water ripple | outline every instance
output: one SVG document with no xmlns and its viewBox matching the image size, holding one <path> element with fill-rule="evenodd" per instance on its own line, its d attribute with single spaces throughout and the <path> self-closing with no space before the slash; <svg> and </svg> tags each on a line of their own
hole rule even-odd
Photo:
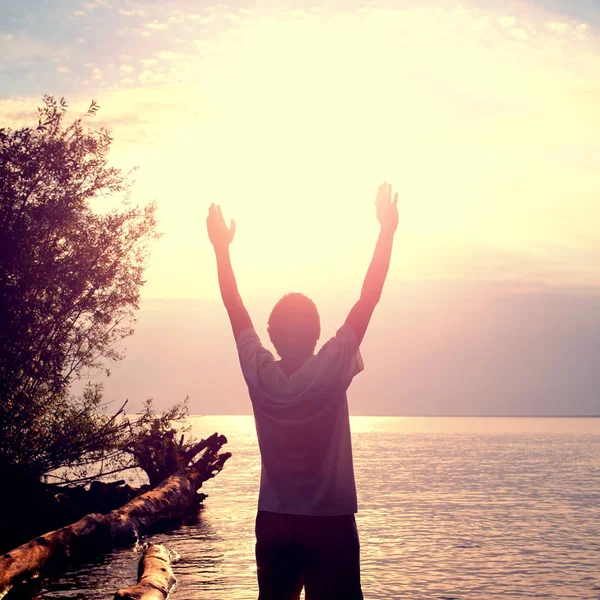
<svg viewBox="0 0 600 600">
<path fill-rule="evenodd" d="M 358 524 L 362 549 L 362 580 L 366 599 L 477 600 L 492 598 L 598 600 L 600 587 L 600 419 L 513 419 L 411 419 L 362 417 L 353 419 L 353 440 L 359 500 Z M 254 523 L 260 461 L 251 417 L 196 417 L 194 425 L 199 435 L 217 431 L 227 433 L 233 455 L 222 474 L 205 485 L 208 498 L 196 524 L 187 524 L 172 532 L 154 535 L 152 541 L 163 543 L 181 555 L 182 560 L 173 567 L 179 583 L 170 597 L 174 600 L 248 600 L 257 598 L 256 573 L 254 561 Z M 138 556 L 128 548 L 120 548 L 92 565 L 86 565 L 47 585 L 37 598 L 101 600 L 135 580 Z"/>
</svg>

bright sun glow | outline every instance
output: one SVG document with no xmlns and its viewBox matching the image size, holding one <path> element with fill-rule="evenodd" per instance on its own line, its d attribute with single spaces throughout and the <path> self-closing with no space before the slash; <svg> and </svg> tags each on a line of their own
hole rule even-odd
<svg viewBox="0 0 600 600">
<path fill-rule="evenodd" d="M 386 178 L 399 192 L 401 221 L 391 278 L 460 277 L 554 280 L 576 283 L 599 282 L 600 247 L 597 225 L 600 178 L 594 165 L 600 157 L 597 141 L 600 128 L 598 74 L 600 59 L 598 38 L 585 23 L 557 17 L 525 4 L 508 14 L 477 6 L 442 7 L 413 1 L 401 9 L 361 8 L 354 12 L 334 13 L 318 8 L 274 15 L 265 9 L 192 17 L 184 41 L 194 52 L 166 51 L 156 44 L 153 57 L 128 57 L 144 64 L 138 82 L 155 81 L 151 88 L 122 83 L 101 92 L 102 116 L 115 135 L 115 160 L 124 165 L 139 165 L 135 199 L 157 198 L 164 237 L 153 249 L 146 296 L 215 296 L 218 292 L 204 223 L 209 202 L 221 203 L 225 217 L 239 223 L 233 253 L 242 291 L 252 295 L 319 288 L 359 288 L 377 233 L 373 202 L 378 184 Z M 208 28 L 221 17 L 230 24 L 211 34 Z M 128 82 L 133 68 L 125 65 Z"/>
</svg>

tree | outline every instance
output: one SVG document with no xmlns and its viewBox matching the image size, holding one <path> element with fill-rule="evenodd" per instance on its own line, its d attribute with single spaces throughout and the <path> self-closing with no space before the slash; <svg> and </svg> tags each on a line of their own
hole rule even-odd
<svg viewBox="0 0 600 600">
<path fill-rule="evenodd" d="M 123 426 L 123 419 L 102 413 L 101 385 L 89 385 L 80 397 L 72 396 L 69 385 L 91 369 L 104 369 L 108 375 L 110 363 L 122 359 L 118 343 L 132 333 L 150 241 L 157 238 L 154 202 L 143 207 L 130 204 L 130 175 L 108 165 L 108 155 L 112 139 L 107 129 L 84 129 L 83 120 L 94 116 L 99 108 L 94 100 L 85 116 L 66 125 L 66 100 L 44 95 L 37 127 L 0 128 L 0 466 L 19 465 L 36 477 L 65 466 L 74 466 L 101 458 Z M 103 211 L 94 210 L 92 205 L 110 196 L 120 198 L 120 207 Z"/>
<path fill-rule="evenodd" d="M 101 477 L 105 478 L 128 471 L 136 471 L 141 484 L 146 482 L 140 472 L 144 472 L 150 487 L 154 487 L 169 476 L 179 471 L 185 470 L 203 447 L 205 440 L 197 441 L 195 437 L 190 435 L 191 427 L 186 421 L 189 415 L 188 396 L 183 401 L 175 403 L 172 407 L 160 414 L 156 413 L 152 399 L 146 399 L 141 413 L 132 419 L 128 417 L 119 421 L 118 431 L 114 432 L 109 443 L 104 448 L 102 453 L 93 453 L 87 457 L 86 461 L 80 460 L 78 468 L 65 469 L 62 473 L 57 471 L 49 476 L 50 483 L 57 487 L 84 484 Z M 86 467 L 91 465 L 91 473 Z"/>
</svg>

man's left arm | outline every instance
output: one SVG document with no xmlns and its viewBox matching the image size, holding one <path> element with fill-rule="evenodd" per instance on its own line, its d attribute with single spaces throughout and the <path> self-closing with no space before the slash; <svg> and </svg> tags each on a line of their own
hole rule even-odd
<svg viewBox="0 0 600 600">
<path fill-rule="evenodd" d="M 242 331 L 253 326 L 250 317 L 239 293 L 236 280 L 231 261 L 229 246 L 235 234 L 235 221 L 231 221 L 230 228 L 226 225 L 219 206 L 211 204 L 207 221 L 207 227 L 210 240 L 214 247 L 217 265 L 219 285 L 223 302 L 228 313 L 234 336 L 237 339 Z"/>
</svg>

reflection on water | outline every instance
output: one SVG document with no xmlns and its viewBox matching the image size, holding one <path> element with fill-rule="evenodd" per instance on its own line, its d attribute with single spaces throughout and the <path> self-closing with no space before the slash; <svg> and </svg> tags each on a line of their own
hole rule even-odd
<svg viewBox="0 0 600 600">
<path fill-rule="evenodd" d="M 598 599 L 600 595 L 600 419 L 527 419 L 397 418 L 353 417 L 352 425 L 359 504 L 357 519 L 362 547 L 362 574 L 365 599 L 467 599 L 509 598 Z M 179 582 L 171 596 L 172 600 L 248 600 L 257 598 L 254 556 L 254 523 L 260 465 L 252 417 L 194 417 L 194 431 L 199 437 L 217 431 L 227 434 L 233 455 L 222 473 L 204 486 L 209 496 L 196 524 L 184 525 L 172 532 L 153 535 L 152 540 L 165 544 L 183 557 L 173 569 Z M 114 551 L 100 561 L 51 583 L 38 597 L 104 599 L 136 580 L 137 556 L 128 548 Z"/>
</svg>

